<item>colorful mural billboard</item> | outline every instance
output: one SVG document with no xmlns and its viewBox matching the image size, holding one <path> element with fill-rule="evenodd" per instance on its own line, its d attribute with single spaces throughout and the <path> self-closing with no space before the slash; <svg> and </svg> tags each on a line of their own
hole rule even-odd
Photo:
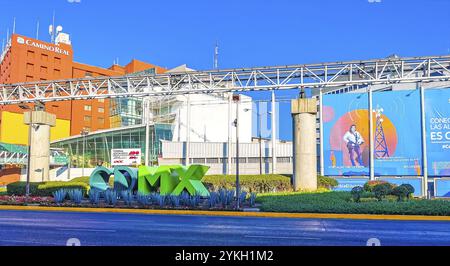
<svg viewBox="0 0 450 266">
<path fill-rule="evenodd" d="M 369 175 L 369 165 L 370 161 L 369 154 L 369 126 L 368 103 L 368 97 L 366 93 L 358 94 L 354 93 L 346 94 L 332 94 L 323 96 L 323 119 L 324 137 L 323 141 L 324 157 L 324 166 L 326 175 L 352 176 L 365 176 Z"/>
<path fill-rule="evenodd" d="M 430 89 L 425 91 L 425 106 L 427 141 L 428 174 L 431 176 L 450 176 L 450 89 Z"/>
<path fill-rule="evenodd" d="M 420 99 L 420 90 L 416 90 L 406 90 L 379 92 L 373 92 L 374 150 L 374 163 L 375 171 L 381 175 L 404 176 L 422 176 L 422 139 L 421 122 Z"/>
<path fill-rule="evenodd" d="M 420 90 L 414 90 L 385 91 L 373 93 L 372 104 L 374 153 L 374 171 L 376 176 L 423 176 L 422 132 Z M 338 176 L 369 176 L 370 154 L 368 99 L 368 93 L 348 93 L 323 95 L 323 139 L 324 167 L 325 175 Z M 429 174 L 436 176 L 450 176 L 450 89 L 427 89 L 425 94 L 426 124 Z"/>
</svg>

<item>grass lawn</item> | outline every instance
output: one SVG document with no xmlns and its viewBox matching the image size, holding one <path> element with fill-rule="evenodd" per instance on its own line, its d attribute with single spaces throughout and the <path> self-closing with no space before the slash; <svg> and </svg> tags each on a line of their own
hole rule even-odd
<svg viewBox="0 0 450 266">
<path fill-rule="evenodd" d="M 403 202 L 398 202 L 391 199 L 387 199 L 380 202 L 374 201 L 362 202 L 358 203 L 351 201 L 351 194 L 348 192 L 335 192 L 323 191 L 321 192 L 312 192 L 308 193 L 302 192 L 262 194 L 257 197 L 257 202 L 261 204 L 261 210 L 269 212 L 328 213 L 363 214 L 393 214 L 416 215 L 438 215 L 445 216 L 450 215 L 450 201 L 444 200 L 429 200 L 415 199 Z"/>
</svg>

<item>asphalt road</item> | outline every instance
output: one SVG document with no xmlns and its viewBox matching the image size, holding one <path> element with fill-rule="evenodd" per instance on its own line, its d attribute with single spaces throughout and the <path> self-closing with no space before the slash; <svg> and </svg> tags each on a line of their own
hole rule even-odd
<svg viewBox="0 0 450 266">
<path fill-rule="evenodd" d="M 450 222 L 420 221 L 383 221 L 271 218 L 227 217 L 192 216 L 152 215 L 128 214 L 95 213 L 34 212 L 30 211 L 0 211 L 0 245 L 15 246 L 33 245 L 44 246 L 65 246 L 68 239 L 77 238 L 83 246 L 125 246 L 129 245 L 146 246 L 201 246 L 205 245 L 224 246 L 263 246 L 267 245 L 284 246 L 318 245 L 345 246 L 364 246 L 370 238 L 378 238 L 382 245 L 450 245 Z"/>
</svg>

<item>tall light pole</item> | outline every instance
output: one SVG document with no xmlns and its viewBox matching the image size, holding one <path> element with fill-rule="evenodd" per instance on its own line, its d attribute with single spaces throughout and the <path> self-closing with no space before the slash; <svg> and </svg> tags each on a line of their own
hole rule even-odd
<svg viewBox="0 0 450 266">
<path fill-rule="evenodd" d="M 240 99 L 240 95 L 233 95 L 233 100 L 236 104 L 236 119 L 234 123 L 234 124 L 236 128 L 236 209 L 240 209 L 240 190 L 239 169 L 239 117 Z"/>
<path fill-rule="evenodd" d="M 80 134 L 81 134 L 83 138 L 81 139 L 83 139 L 82 152 L 82 161 L 83 159 L 82 168 L 82 175 L 84 178 L 85 162 L 85 147 L 86 137 L 89 133 L 89 131 L 85 129 L 83 129 Z"/>
<path fill-rule="evenodd" d="M 257 109 L 256 114 L 258 119 L 258 123 L 259 123 L 257 131 L 258 131 L 259 152 L 259 168 L 260 175 L 262 175 L 263 169 L 262 150 L 262 128 L 261 130 L 262 124 L 262 115 L 264 115 L 259 112 L 259 109 Z M 263 114 L 271 115 L 273 113 L 269 111 Z M 246 108 L 245 110 L 244 108 L 244 112 L 247 112 L 251 110 L 251 109 Z"/>
<path fill-rule="evenodd" d="M 30 189 L 30 177 L 31 173 L 30 169 L 31 161 L 31 138 L 33 123 L 33 119 L 32 112 L 30 111 L 30 121 L 28 129 L 28 149 L 27 166 L 26 185 L 25 200 L 25 204 L 27 204 L 29 199 Z M 24 110 L 31 110 L 32 109 L 28 106 L 26 105 L 19 105 L 20 108 Z"/>
</svg>

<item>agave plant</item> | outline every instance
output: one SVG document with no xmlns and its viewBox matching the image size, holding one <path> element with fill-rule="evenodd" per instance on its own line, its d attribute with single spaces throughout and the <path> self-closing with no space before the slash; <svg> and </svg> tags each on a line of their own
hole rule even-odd
<svg viewBox="0 0 450 266">
<path fill-rule="evenodd" d="M 249 198 L 249 203 L 252 208 L 255 204 L 257 196 L 257 193 L 253 192 L 253 194 L 252 192 Z"/>
<path fill-rule="evenodd" d="M 228 192 L 227 190 L 226 197 L 226 206 L 228 205 L 232 205 L 231 204 L 233 201 L 234 197 L 236 193 L 235 190 L 229 190 Z"/>
<path fill-rule="evenodd" d="M 170 198 L 170 200 L 172 204 L 172 206 L 177 208 L 180 207 L 181 196 L 179 196 L 171 195 Z"/>
<path fill-rule="evenodd" d="M 81 189 L 71 189 L 73 190 L 69 190 L 68 193 L 70 200 L 74 202 L 76 204 L 80 204 L 82 201 L 84 197 L 83 192 Z"/>
<path fill-rule="evenodd" d="M 163 208 L 166 202 L 166 195 L 159 195 L 158 202 L 158 203 L 161 208 Z"/>
<path fill-rule="evenodd" d="M 189 206 L 190 198 L 190 194 L 185 191 L 183 191 L 180 196 L 180 201 L 181 205 L 188 206 Z"/>
<path fill-rule="evenodd" d="M 219 201 L 219 194 L 216 192 L 211 192 L 208 200 L 209 207 L 212 208 L 216 206 L 216 205 Z"/>
<path fill-rule="evenodd" d="M 151 204 L 151 195 L 145 195 L 141 193 L 138 193 L 137 196 L 137 202 L 143 206 L 146 206 Z"/>
<path fill-rule="evenodd" d="M 133 193 L 129 190 L 122 190 L 121 193 L 121 197 L 124 201 L 127 206 L 131 206 L 133 202 Z"/>
<path fill-rule="evenodd" d="M 197 195 L 190 196 L 190 198 L 189 203 L 190 207 L 194 208 L 197 207 L 200 202 L 200 197 L 197 193 Z"/>
<path fill-rule="evenodd" d="M 55 203 L 59 204 L 63 203 L 67 195 L 67 191 L 64 189 L 60 189 L 52 193 L 54 198 Z"/>
<path fill-rule="evenodd" d="M 89 200 L 91 204 L 98 205 L 100 200 L 100 191 L 99 191 L 95 189 L 91 189 L 89 192 Z"/>
<path fill-rule="evenodd" d="M 241 193 L 239 197 L 239 200 L 241 204 L 245 203 L 246 197 L 247 199 L 247 191 L 246 193 L 245 191 Z"/>
<path fill-rule="evenodd" d="M 108 189 L 105 193 L 105 200 L 107 204 L 115 206 L 117 204 L 118 196 L 117 192 L 114 190 Z"/>
</svg>

